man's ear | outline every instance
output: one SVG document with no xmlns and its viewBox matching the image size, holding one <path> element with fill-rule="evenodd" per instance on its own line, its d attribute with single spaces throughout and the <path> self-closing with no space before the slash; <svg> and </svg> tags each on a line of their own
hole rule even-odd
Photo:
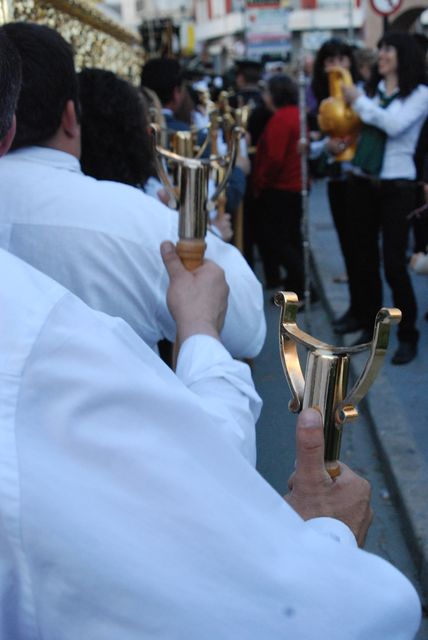
<svg viewBox="0 0 428 640">
<path fill-rule="evenodd" d="M 5 135 L 0 141 L 0 157 L 6 154 L 10 147 L 13 141 L 16 131 L 16 117 L 14 114 L 11 126 L 8 131 Z"/>
<path fill-rule="evenodd" d="M 76 138 L 80 136 L 80 126 L 79 121 L 77 117 L 76 111 L 75 104 L 73 100 L 68 100 L 63 111 L 61 119 L 61 125 L 63 130 L 65 134 L 68 138 Z"/>
</svg>

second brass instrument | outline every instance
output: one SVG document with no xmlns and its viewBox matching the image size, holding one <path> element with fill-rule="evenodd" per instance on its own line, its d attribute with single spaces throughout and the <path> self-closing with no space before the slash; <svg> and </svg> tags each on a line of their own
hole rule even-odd
<svg viewBox="0 0 428 640">
<path fill-rule="evenodd" d="M 349 146 L 341 153 L 335 156 L 335 161 L 348 161 L 352 160 L 355 154 L 357 137 L 361 124 L 360 118 L 354 110 L 345 102 L 342 92 L 342 85 L 349 86 L 353 84 L 351 75 L 349 71 L 341 67 L 334 67 L 328 71 L 330 97 L 322 101 L 319 108 L 318 121 L 321 131 L 334 138 L 352 138 Z"/>
</svg>

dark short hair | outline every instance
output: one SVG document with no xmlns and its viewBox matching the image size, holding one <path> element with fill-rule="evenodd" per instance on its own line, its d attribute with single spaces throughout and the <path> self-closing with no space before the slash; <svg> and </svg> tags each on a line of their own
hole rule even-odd
<svg viewBox="0 0 428 640">
<path fill-rule="evenodd" d="M 124 183 L 134 186 L 143 186 L 149 177 L 154 174 L 152 144 L 147 130 L 148 121 L 142 96 L 137 88 L 109 71 L 87 68 L 78 75 L 80 92 L 81 114 L 81 139 L 82 143 L 81 160 L 82 169 L 86 174 L 102 180 L 110 180 Z"/>
<path fill-rule="evenodd" d="M 420 84 L 426 84 L 426 70 L 423 50 L 411 34 L 403 32 L 388 32 L 378 41 L 378 49 L 385 45 L 392 46 L 396 49 L 398 66 L 397 70 L 399 93 L 400 97 L 406 97 Z"/>
<path fill-rule="evenodd" d="M 316 55 L 314 63 L 312 84 L 311 84 L 314 95 L 318 103 L 329 96 L 329 86 L 328 77 L 324 70 L 324 65 L 327 58 L 339 56 L 347 56 L 350 61 L 350 73 L 355 82 L 357 74 L 353 48 L 341 39 L 337 38 L 332 38 L 323 43 Z"/>
<path fill-rule="evenodd" d="M 297 85 L 292 78 L 285 74 L 278 74 L 271 77 L 268 82 L 268 89 L 275 107 L 280 108 L 289 105 L 297 105 L 298 99 L 298 92 Z"/>
<path fill-rule="evenodd" d="M 21 82 L 21 61 L 17 50 L 7 36 L 3 28 L 0 28 L 0 140 L 2 140 L 11 127 L 17 104 Z"/>
<path fill-rule="evenodd" d="M 71 46 L 54 30 L 45 26 L 32 23 L 17 22 L 4 25 L 7 35 L 17 48 L 22 60 L 22 86 L 17 109 L 17 132 L 12 147 L 16 148 L 44 143 L 54 135 L 60 126 L 62 114 L 68 100 L 73 100 L 78 115 L 78 89 Z"/>
<path fill-rule="evenodd" d="M 258 62 L 251 60 L 246 60 L 242 61 L 238 61 L 236 64 L 236 71 L 235 76 L 241 75 L 243 78 L 246 84 L 256 84 L 260 81 L 262 73 L 262 65 Z"/>
<path fill-rule="evenodd" d="M 177 87 L 181 87 L 183 82 L 183 78 L 179 62 L 177 60 L 169 58 L 152 58 L 143 67 L 141 78 L 141 85 L 154 91 L 158 96 L 163 105 L 167 104 L 172 100 L 174 91 Z"/>
</svg>

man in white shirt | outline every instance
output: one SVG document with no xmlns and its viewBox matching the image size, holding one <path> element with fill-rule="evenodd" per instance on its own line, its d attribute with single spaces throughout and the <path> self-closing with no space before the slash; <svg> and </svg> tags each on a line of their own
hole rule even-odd
<svg viewBox="0 0 428 640">
<path fill-rule="evenodd" d="M 2 310 L 0 340 L 0 585 L 2 638 L 69 640 L 140 640 L 144 638 L 202 640 L 242 638 L 255 640 L 292 638 L 296 640 L 340 639 L 411 640 L 416 632 L 420 615 L 417 597 L 409 582 L 387 562 L 357 549 L 355 536 L 362 542 L 370 519 L 367 484 L 342 464 L 342 476 L 333 483 L 324 469 L 322 430 L 317 412 L 310 410 L 302 416 L 298 432 L 297 468 L 287 503 L 266 484 L 247 460 L 241 445 L 253 428 L 260 406 L 246 365 L 233 360 L 217 339 L 225 302 L 224 282 L 216 266 L 207 264 L 196 276 L 185 271 L 171 246 L 165 258 L 172 279 L 169 299 L 181 345 L 175 376 L 123 321 L 92 311 L 62 287 L 8 253 L 0 250 L 0 269 L 9 276 L 0 283 Z"/>
<path fill-rule="evenodd" d="M 355 539 L 362 543 L 370 520 L 368 484 L 342 465 L 342 474 L 333 482 L 324 469 L 322 429 L 317 411 L 303 412 L 297 431 L 297 461 L 289 495 L 283 500 L 258 475 L 246 459 L 235 436 L 252 431 L 260 406 L 246 365 L 233 361 L 218 339 L 226 308 L 227 288 L 220 268 L 209 262 L 192 274 L 184 269 L 171 243 L 165 243 L 161 250 L 170 280 L 168 303 L 177 326 L 179 352 L 177 374 L 173 374 L 123 321 L 95 312 L 53 280 L 0 249 L 0 270 L 8 276 L 0 281 L 0 599 L 0 637 L 9 640 L 77 640 L 140 640 L 144 638 L 200 640 L 329 639 L 411 640 L 421 618 L 417 597 L 409 582 L 386 562 L 357 549 Z M 13 133 L 10 105 L 5 109 L 0 95 L 0 155 L 6 152 Z M 8 47 L 0 30 L 0 88 L 4 71 L 1 65 Z"/>
<path fill-rule="evenodd" d="M 58 281 L 94 308 L 125 319 L 152 348 L 163 337 L 175 340 L 175 326 L 165 302 L 168 279 L 159 254 L 159 244 L 166 239 L 177 241 L 177 214 L 140 191 L 124 184 L 96 180 L 82 174 L 79 163 L 80 137 L 76 76 L 70 46 L 54 31 L 38 24 L 13 23 L 3 27 L 15 44 L 22 58 L 24 81 L 17 112 L 18 125 L 14 149 L 0 164 L 0 245 Z M 234 357 L 255 357 L 261 349 L 266 332 L 261 285 L 237 250 L 209 233 L 206 256 L 222 266 L 230 289 L 229 305 L 221 338 Z"/>
</svg>

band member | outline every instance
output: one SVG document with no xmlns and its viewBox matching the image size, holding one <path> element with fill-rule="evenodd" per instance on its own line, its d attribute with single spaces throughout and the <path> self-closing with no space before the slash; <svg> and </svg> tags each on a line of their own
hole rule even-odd
<svg viewBox="0 0 428 640">
<path fill-rule="evenodd" d="M 1 441 L 0 476 L 0 597 L 5 605 L 0 612 L 3 637 L 31 640 L 35 637 L 102 640 L 135 640 L 155 635 L 159 639 L 183 638 L 203 640 L 244 637 L 249 640 L 290 638 L 316 640 L 322 635 L 336 640 L 348 636 L 395 640 L 411 640 L 421 616 L 416 593 L 407 580 L 383 560 L 357 549 L 354 539 L 363 540 L 370 520 L 368 484 L 343 465 L 340 477 L 334 483 L 324 469 L 322 428 L 319 414 L 312 409 L 302 413 L 297 430 L 297 467 L 284 501 L 258 475 L 239 450 L 245 435 L 252 432 L 260 406 L 245 365 L 232 360 L 218 340 L 227 302 L 227 287 L 221 269 L 207 262 L 194 274 L 184 269 L 171 243 L 164 243 L 161 251 L 170 280 L 168 302 L 176 322 L 180 351 L 176 377 L 123 321 L 93 311 L 61 286 L 1 249 L 0 267 L 7 276 L 0 281 L 2 329 L 0 333 L 0 435 Z M 18 58 L 0 30 L 0 149 L 4 154 L 13 135 L 13 109 L 19 82 Z"/>
<path fill-rule="evenodd" d="M 253 197 L 251 183 L 251 174 L 253 167 L 255 150 L 260 136 L 271 114 L 264 105 L 260 83 L 262 75 L 262 66 L 258 61 L 242 59 L 237 61 L 231 71 L 233 82 L 230 78 L 232 93 L 229 98 L 229 103 L 232 108 L 238 108 L 244 106 L 251 107 L 247 127 L 247 138 L 249 146 L 249 156 L 250 166 L 244 169 L 248 176 L 243 201 L 243 216 L 244 220 L 243 229 L 243 252 L 248 263 L 253 269 L 255 264 L 254 248 L 258 241 L 258 234 L 256 226 L 256 204 Z M 275 283 L 279 284 L 279 277 Z"/>
<path fill-rule="evenodd" d="M 190 123 L 180 120 L 175 116 L 175 112 L 179 107 L 184 97 L 184 87 L 183 78 L 179 62 L 177 60 L 169 58 L 152 58 L 145 63 L 141 77 L 141 85 L 150 89 L 156 93 L 162 105 L 162 113 L 165 118 L 167 128 L 171 131 L 190 130 Z"/>
<path fill-rule="evenodd" d="M 148 194 L 166 204 L 170 202 L 170 197 L 157 176 L 154 147 L 152 138 L 148 131 L 148 115 L 139 90 L 125 80 L 106 70 L 85 68 L 78 76 L 82 134 L 81 165 L 85 174 L 101 180 L 112 180 L 143 189 Z M 221 221 L 213 220 L 210 229 L 224 239 L 229 241 L 233 234 L 229 214 L 223 214 Z M 221 228 L 214 226 L 221 223 Z"/>
<path fill-rule="evenodd" d="M 178 240 L 177 214 L 138 189 L 111 181 L 98 181 L 82 174 L 79 162 L 81 139 L 78 108 L 78 88 L 71 49 L 59 34 L 45 26 L 27 23 L 11 23 L 2 27 L 14 42 L 22 56 L 24 80 L 17 111 L 19 125 L 13 151 L 0 163 L 0 184 L 5 185 L 0 202 L 0 221 L 8 224 L 12 233 L 2 235 L 2 245 L 60 282 L 94 308 L 124 318 L 151 347 L 163 338 L 175 340 L 175 327 L 165 301 L 167 278 L 157 248 L 163 239 Z M 206 256 L 224 267 L 230 291 L 229 305 L 223 333 L 224 343 L 235 357 L 254 357 L 261 349 L 266 334 L 261 286 L 237 250 L 208 232 Z"/>
<path fill-rule="evenodd" d="M 343 87 L 345 97 L 358 113 L 365 126 L 361 134 L 354 162 L 354 176 L 350 183 L 348 204 L 352 234 L 357 249 L 355 258 L 358 277 L 356 294 L 358 318 L 363 328 L 362 342 L 372 339 L 370 331 L 375 316 L 382 303 L 382 283 L 380 274 L 379 233 L 382 237 L 383 261 L 386 279 L 391 289 L 395 306 L 402 310 L 403 317 L 398 329 L 399 346 L 392 359 L 392 364 L 406 364 L 416 356 L 419 332 L 416 327 L 417 310 L 416 301 L 408 271 L 406 256 L 409 226 L 407 216 L 415 207 L 417 194 L 414 155 L 419 134 L 428 112 L 428 92 L 423 54 L 412 35 L 396 32 L 385 35 L 379 42 L 378 72 L 371 95 L 366 97 L 356 87 Z"/>
</svg>

